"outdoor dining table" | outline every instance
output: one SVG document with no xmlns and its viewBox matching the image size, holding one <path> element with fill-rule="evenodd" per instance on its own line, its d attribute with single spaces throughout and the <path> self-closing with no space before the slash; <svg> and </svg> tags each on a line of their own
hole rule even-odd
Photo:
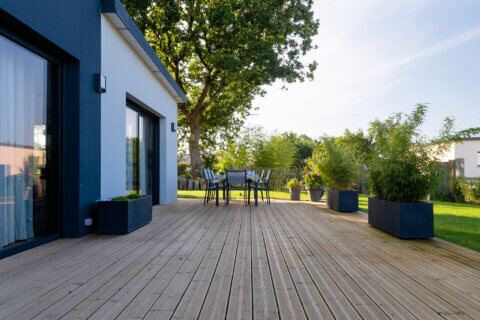
<svg viewBox="0 0 480 320">
<path fill-rule="evenodd" d="M 247 186 L 248 192 L 248 204 L 250 204 L 250 199 L 251 189 L 252 183 L 254 186 L 254 196 L 255 206 L 258 206 L 258 184 L 262 182 L 258 174 L 255 173 L 255 171 L 247 171 L 247 181 L 248 188 Z M 225 194 L 226 186 L 225 182 L 226 176 L 225 174 L 220 174 L 215 176 L 213 181 L 216 187 L 216 206 L 219 206 L 219 196 L 220 184 L 222 184 L 223 194 L 223 200 L 225 200 Z"/>
</svg>

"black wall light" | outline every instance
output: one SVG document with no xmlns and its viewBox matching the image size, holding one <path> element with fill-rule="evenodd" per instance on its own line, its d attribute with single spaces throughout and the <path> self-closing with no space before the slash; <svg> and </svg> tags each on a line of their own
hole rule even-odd
<svg viewBox="0 0 480 320">
<path fill-rule="evenodd" d="M 171 122 L 171 131 L 174 132 L 176 131 L 176 126 L 174 122 Z"/>
<path fill-rule="evenodd" d="M 100 93 L 105 93 L 106 91 L 106 77 L 100 74 L 95 74 L 94 81 L 95 90 Z"/>
</svg>

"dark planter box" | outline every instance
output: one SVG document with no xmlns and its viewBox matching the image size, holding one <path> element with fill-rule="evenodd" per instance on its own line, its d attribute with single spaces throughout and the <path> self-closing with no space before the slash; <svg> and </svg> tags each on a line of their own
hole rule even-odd
<svg viewBox="0 0 480 320">
<path fill-rule="evenodd" d="M 289 188 L 290 194 L 290 196 L 291 200 L 300 200 L 301 188 L 299 187 L 295 188 Z"/>
<path fill-rule="evenodd" d="M 342 212 L 354 212 L 358 211 L 358 190 L 337 190 L 328 188 L 327 191 L 327 203 L 328 207 L 337 211 Z"/>
<path fill-rule="evenodd" d="M 431 238 L 434 236 L 433 215 L 433 204 L 423 202 L 409 203 L 405 203 L 382 200 L 370 197 L 369 198 L 368 221 L 370 225 L 395 236 L 399 238 L 407 239 Z"/>
<path fill-rule="evenodd" d="M 125 234 L 137 229 L 151 222 L 152 220 L 152 196 L 146 196 L 141 198 L 125 201 L 104 201 L 98 203 L 98 233 L 106 233 Z"/>
<path fill-rule="evenodd" d="M 309 200 L 312 202 L 319 202 L 321 199 L 324 193 L 324 189 L 322 188 L 308 188 L 307 191 L 309 196 Z"/>
</svg>

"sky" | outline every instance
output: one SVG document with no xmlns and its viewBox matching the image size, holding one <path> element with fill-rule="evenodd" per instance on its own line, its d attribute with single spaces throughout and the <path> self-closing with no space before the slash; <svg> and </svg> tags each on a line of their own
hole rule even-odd
<svg viewBox="0 0 480 320">
<path fill-rule="evenodd" d="M 346 128 L 355 131 L 359 129 L 366 130 L 373 119 L 384 119 L 396 112 L 411 112 L 417 103 L 428 103 L 427 119 L 422 129 L 429 138 L 435 136 L 441 126 L 443 119 L 448 116 L 456 118 L 456 128 L 461 129 L 480 126 L 480 0 L 315 0 L 314 11 L 320 22 L 319 34 L 313 39 L 318 48 L 307 55 L 307 60 L 316 60 L 318 64 L 314 80 L 301 83 L 287 84 L 287 90 L 281 90 L 281 82 L 265 87 L 267 96 L 255 98 L 253 105 L 258 108 L 247 120 L 247 126 L 261 125 L 267 132 L 280 131 L 292 131 L 306 134 L 315 138 L 325 135 L 333 136 L 342 134 Z"/>
</svg>

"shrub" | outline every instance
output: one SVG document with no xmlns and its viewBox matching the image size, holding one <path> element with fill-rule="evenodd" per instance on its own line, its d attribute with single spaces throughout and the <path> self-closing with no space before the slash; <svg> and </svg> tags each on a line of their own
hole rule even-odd
<svg viewBox="0 0 480 320">
<path fill-rule="evenodd" d="M 180 176 L 185 175 L 187 168 L 190 168 L 190 164 L 187 162 L 185 162 L 181 161 L 183 162 L 178 162 L 177 167 L 177 175 Z"/>
<path fill-rule="evenodd" d="M 427 106 L 419 104 L 413 112 L 407 115 L 400 113 L 394 115 L 382 122 L 378 120 L 371 122 L 369 132 L 374 142 L 373 155 L 370 161 L 368 182 L 371 194 L 380 199 L 401 202 L 417 202 L 425 199 L 427 195 L 434 192 L 439 183 L 441 174 L 438 168 L 439 158 L 448 150 L 453 141 L 461 141 L 463 137 L 468 137 L 480 131 L 480 128 L 470 129 L 454 133 L 452 119 L 446 118 L 438 137 L 432 140 L 428 140 L 421 134 L 420 127 L 424 123 Z"/>
<path fill-rule="evenodd" d="M 305 185 L 308 189 L 321 187 L 323 184 L 322 176 L 316 173 L 306 173 L 308 174 L 304 175 L 303 180 Z"/>
<path fill-rule="evenodd" d="M 300 187 L 301 185 L 298 179 L 297 178 L 293 178 L 295 179 L 291 179 L 287 184 L 287 187 L 292 189 Z"/>
<path fill-rule="evenodd" d="M 312 168 L 320 173 L 327 187 L 339 190 L 349 190 L 352 184 L 356 179 L 357 175 L 357 166 L 351 154 L 340 144 L 331 138 L 324 138 L 322 143 L 315 151 L 310 162 Z"/>
<path fill-rule="evenodd" d="M 125 196 L 121 196 L 113 198 L 112 201 L 126 201 L 135 199 L 142 198 L 142 195 L 136 193 Z"/>
<path fill-rule="evenodd" d="M 459 201 L 472 204 L 480 205 L 480 180 L 475 180 L 469 181 L 463 177 L 459 177 L 455 182 L 455 192 L 457 197 Z"/>
</svg>

